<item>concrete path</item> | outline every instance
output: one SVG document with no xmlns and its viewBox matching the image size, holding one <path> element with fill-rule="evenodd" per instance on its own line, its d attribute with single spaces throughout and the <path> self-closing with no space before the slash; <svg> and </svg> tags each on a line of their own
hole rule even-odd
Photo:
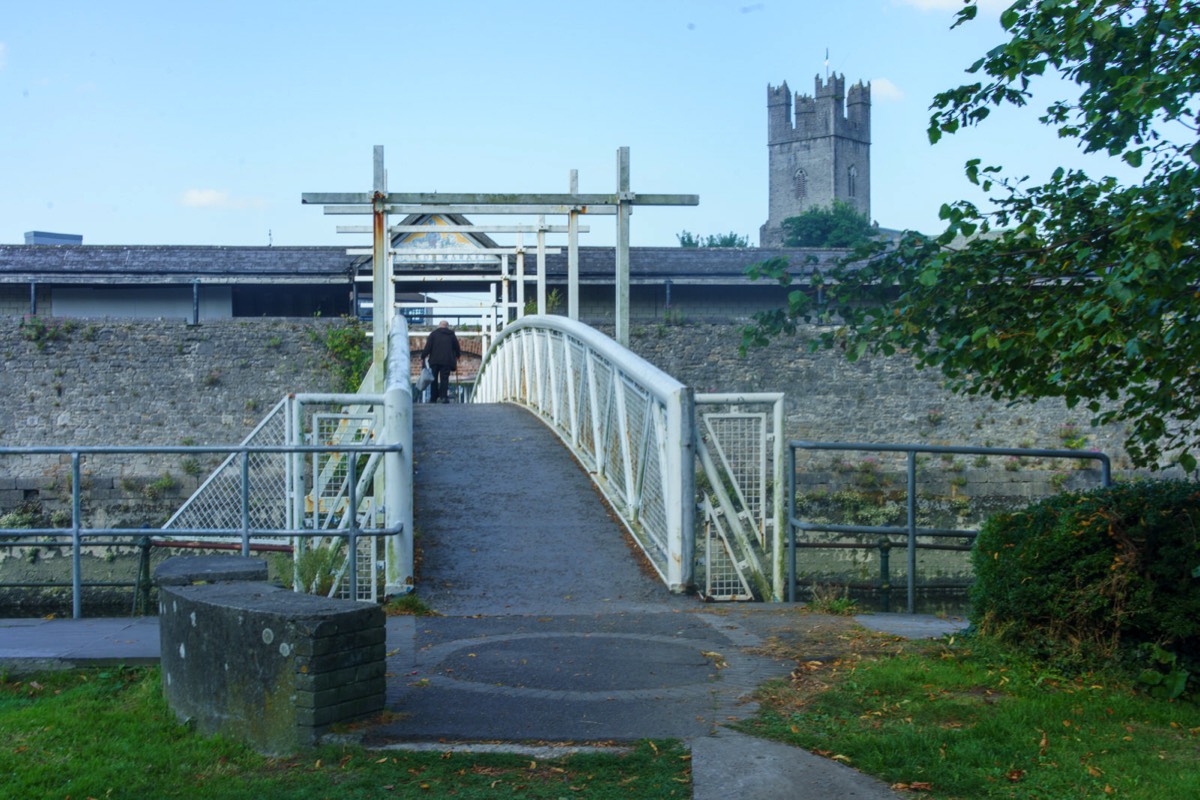
<svg viewBox="0 0 1200 800">
<path fill-rule="evenodd" d="M 472 750 L 534 743 L 605 744 L 674 736 L 692 744 L 694 798 L 862 798 L 873 800 L 898 797 L 887 786 L 838 763 L 796 749 L 735 733 L 724 726 L 754 713 L 750 692 L 764 680 L 788 674 L 795 664 L 762 656 L 764 640 L 815 622 L 781 605 L 702 605 L 693 599 L 671 595 L 637 554 L 570 453 L 528 412 L 509 406 L 419 405 L 414 416 L 417 503 L 415 527 L 422 556 L 417 594 L 441 616 L 391 618 L 388 622 L 388 707 L 397 713 L 391 721 L 363 731 L 368 746 Z M 0 668 L 77 666 L 89 661 L 139 663 L 158 658 L 156 619 L 0 620 Z M 963 622 L 892 615 L 857 617 L 866 627 L 911 637 L 939 636 L 962 627 Z"/>
</svg>

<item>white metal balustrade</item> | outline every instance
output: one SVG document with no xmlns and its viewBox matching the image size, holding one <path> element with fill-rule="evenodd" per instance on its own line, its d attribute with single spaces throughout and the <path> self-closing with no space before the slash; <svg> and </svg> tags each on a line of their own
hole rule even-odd
<svg viewBox="0 0 1200 800">
<path fill-rule="evenodd" d="M 779 393 L 752 394 L 701 394 L 696 396 L 696 450 L 702 477 L 697 477 L 702 544 L 699 548 L 698 590 L 711 600 L 748 600 L 757 597 L 779 601 L 783 595 L 783 524 L 785 484 L 783 480 L 783 395 Z"/>
<path fill-rule="evenodd" d="M 368 601 L 376 600 L 381 587 L 386 594 L 403 594 L 413 589 L 412 524 L 412 405 L 407 324 L 402 315 L 395 315 L 390 326 L 387 370 L 383 394 L 292 394 L 280 402 L 242 443 L 244 447 L 274 446 L 275 451 L 230 455 L 163 526 L 166 531 L 230 530 L 229 539 L 244 528 L 273 533 L 252 537 L 256 544 L 290 539 L 297 565 L 306 552 L 327 552 L 332 572 L 323 593 Z M 388 536 L 346 536 L 350 529 L 363 532 L 391 530 L 399 532 Z M 364 453 L 361 446 L 383 443 L 396 446 L 389 450 Z M 313 591 L 319 576 L 300 585 L 296 589 Z M 305 535 L 279 537 L 281 530 L 298 531 Z M 374 376 L 369 373 L 362 387 L 374 385 Z M 353 560 L 346 542 L 353 540 Z M 284 451 L 289 446 L 310 448 Z"/>
<path fill-rule="evenodd" d="M 692 390 L 596 330 L 567 318 L 555 316 L 528 316 L 504 328 L 483 358 L 472 401 L 520 403 L 539 415 L 576 455 L 671 590 L 683 591 L 691 585 L 693 568 L 695 489 Z"/>
</svg>

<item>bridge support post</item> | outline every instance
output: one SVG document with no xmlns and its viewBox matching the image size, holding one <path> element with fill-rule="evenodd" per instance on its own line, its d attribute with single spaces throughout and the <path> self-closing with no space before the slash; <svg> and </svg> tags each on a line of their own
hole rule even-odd
<svg viewBox="0 0 1200 800">
<path fill-rule="evenodd" d="M 409 364 L 408 333 L 404 319 L 397 313 L 390 332 L 388 372 L 384 396 L 384 429 L 385 445 L 402 444 L 400 451 L 384 453 L 384 496 L 385 524 L 388 529 L 401 528 L 399 533 L 388 536 L 385 542 L 385 595 L 402 595 L 414 590 L 413 540 L 413 505 L 412 400 L 408 369 Z"/>
<path fill-rule="evenodd" d="M 663 486 L 668 492 L 668 567 L 667 583 L 672 592 L 684 592 L 692 586 L 695 555 L 695 454 L 693 438 L 694 418 L 694 391 L 689 387 L 682 387 L 667 406 L 667 424 L 668 458 L 675 463 L 670 464 L 666 474 L 673 477 Z"/>
</svg>

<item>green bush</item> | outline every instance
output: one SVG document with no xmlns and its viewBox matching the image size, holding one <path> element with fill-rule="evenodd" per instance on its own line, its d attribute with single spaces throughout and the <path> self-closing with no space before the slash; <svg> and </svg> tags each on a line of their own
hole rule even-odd
<svg viewBox="0 0 1200 800">
<path fill-rule="evenodd" d="M 1051 497 L 1021 511 L 993 516 L 982 527 L 972 554 L 976 580 L 971 596 L 972 620 L 980 632 L 1017 644 L 1035 655 L 1081 669 L 1146 656 L 1157 648 L 1175 655 L 1183 667 L 1200 667 L 1200 483 L 1177 481 L 1126 483 L 1085 493 L 1069 493 Z"/>
</svg>

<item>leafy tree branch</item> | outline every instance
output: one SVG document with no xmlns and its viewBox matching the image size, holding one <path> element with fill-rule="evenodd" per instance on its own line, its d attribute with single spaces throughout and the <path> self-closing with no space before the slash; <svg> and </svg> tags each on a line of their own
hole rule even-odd
<svg viewBox="0 0 1200 800">
<path fill-rule="evenodd" d="M 1077 99 L 1051 101 L 1039 119 L 1063 137 L 1077 139 L 1083 152 L 1103 152 L 1138 169 L 1140 178 L 1127 182 L 1060 167 L 1042 183 L 1005 176 L 1002 169 L 972 158 L 965 166 L 966 179 L 991 194 L 988 210 L 962 200 L 941 207 L 944 229 L 936 238 L 909 232 L 895 243 L 864 243 L 823 280 L 829 307 L 816 310 L 809 292 L 792 291 L 787 308 L 760 315 L 743 337 L 751 346 L 794 331 L 798 322 L 837 321 L 816 343 L 844 348 L 850 358 L 907 351 L 919 367 L 939 368 L 953 391 L 1011 401 L 1055 397 L 1091 410 L 1093 424 L 1124 423 L 1128 450 L 1136 463 L 1157 468 L 1174 460 L 1194 471 L 1200 408 L 1200 168 L 1200 6 L 1180 0 L 1085 0 L 1069 3 L 1019 0 L 1000 16 L 1010 39 L 981 58 L 967 70 L 983 79 L 936 95 L 929 127 L 931 143 L 966 126 L 982 124 L 994 107 L 1031 103 L 1033 82 L 1049 72 L 1064 76 L 1081 87 Z M 956 27 L 976 17 L 978 6 L 972 1 L 960 12 Z M 777 265 L 758 269 L 761 275 L 781 280 Z"/>
</svg>

